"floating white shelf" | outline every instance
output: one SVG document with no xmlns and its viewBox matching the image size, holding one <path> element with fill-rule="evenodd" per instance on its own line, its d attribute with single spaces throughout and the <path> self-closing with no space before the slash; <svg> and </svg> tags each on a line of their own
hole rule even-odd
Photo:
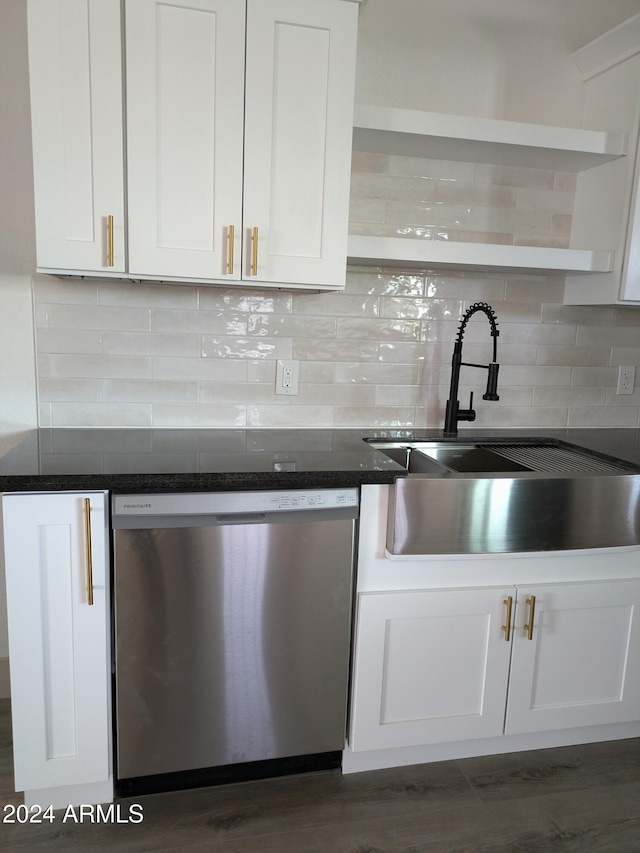
<svg viewBox="0 0 640 853">
<path fill-rule="evenodd" d="M 425 269 L 442 269 L 529 274 L 576 274 L 608 272 L 613 268 L 614 252 L 504 245 L 420 240 L 416 239 L 359 236 L 351 235 L 348 241 L 348 263 L 355 265 L 396 266 Z"/>
<path fill-rule="evenodd" d="M 625 155 L 627 151 L 627 135 L 622 133 L 609 133 L 591 130 L 559 127 L 375 106 L 356 105 L 354 116 L 353 146 L 355 150 L 408 156 L 577 172 L 592 168 Z"/>
</svg>

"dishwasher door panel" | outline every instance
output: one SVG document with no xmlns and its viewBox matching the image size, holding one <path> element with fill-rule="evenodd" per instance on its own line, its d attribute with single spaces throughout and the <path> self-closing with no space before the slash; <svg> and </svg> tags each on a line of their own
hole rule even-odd
<svg viewBox="0 0 640 853">
<path fill-rule="evenodd" d="M 304 522 L 226 525 L 190 528 L 115 530 L 116 695 L 118 775 L 120 779 L 275 758 L 343 750 L 349 658 L 354 523 L 351 519 Z"/>
</svg>

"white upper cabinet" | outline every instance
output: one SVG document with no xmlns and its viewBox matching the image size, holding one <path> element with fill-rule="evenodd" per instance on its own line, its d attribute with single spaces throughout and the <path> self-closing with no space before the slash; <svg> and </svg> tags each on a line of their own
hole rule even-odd
<svg viewBox="0 0 640 853">
<path fill-rule="evenodd" d="M 126 4 L 127 84 L 127 147 L 129 231 L 129 271 L 132 276 L 202 279 L 224 277 L 239 279 L 239 259 L 230 273 L 226 265 L 235 255 L 227 239 L 234 224 L 239 239 L 242 210 L 242 187 L 245 9 L 239 0 L 172 0 L 171 4 L 154 0 L 135 0 Z"/>
<path fill-rule="evenodd" d="M 304 282 L 321 286 L 344 284 L 346 260 L 357 25 L 357 6 L 352 3 L 320 0 L 249 0 L 247 24 L 243 247 L 242 277 L 266 282 Z"/>
<path fill-rule="evenodd" d="M 28 19 L 37 255 L 38 271 L 97 272 L 103 275 L 121 275 L 125 269 L 124 194 L 122 132 L 121 24 L 119 3 L 100 0 L 28 0 Z"/>
<path fill-rule="evenodd" d="M 615 250 L 615 261 L 611 270 L 601 275 L 568 279 L 565 288 L 565 302 L 575 304 L 640 304 L 640 196 L 638 192 L 639 171 L 638 166 L 637 135 L 640 116 L 640 52 L 624 61 L 616 63 L 607 70 L 586 81 L 585 94 L 585 120 L 602 128 L 630 127 L 630 156 L 626 162 L 613 162 L 603 167 L 579 175 L 576 190 L 576 200 L 570 244 L 577 247 L 588 245 L 598 248 L 606 246 Z"/>
<path fill-rule="evenodd" d="M 134 278 L 209 283 L 239 282 L 333 289 L 344 288 L 345 278 L 358 3 L 346 0 L 125 0 L 123 30 L 126 47 L 126 78 L 122 79 L 120 0 L 28 0 L 39 267 L 42 271 L 117 275 Z M 126 150 L 127 231 L 123 228 L 123 145 Z M 121 116 L 126 102 L 126 144 Z M 128 238 L 128 263 L 123 252 Z"/>
</svg>

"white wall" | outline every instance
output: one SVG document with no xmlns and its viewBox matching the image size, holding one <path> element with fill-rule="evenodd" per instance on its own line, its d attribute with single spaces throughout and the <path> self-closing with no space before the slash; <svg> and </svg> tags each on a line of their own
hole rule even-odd
<svg viewBox="0 0 640 853">
<path fill-rule="evenodd" d="M 566 126 L 580 126 L 583 90 L 581 77 L 569 57 L 572 51 L 640 11 L 640 0 L 465 0 L 367 0 L 360 15 L 356 102 Z"/>
<path fill-rule="evenodd" d="M 0 4 L 0 80 L 4 81 L 0 94 L 0 186 L 2 190 L 0 194 L 0 442 L 12 441 L 11 435 L 35 426 L 37 420 L 31 278 L 35 265 L 35 242 L 31 168 L 31 156 L 26 24 L 26 3 L 22 0 L 3 0 Z M 0 548 L 0 659 L 8 656 L 8 646 L 3 556 Z M 0 696 L 4 670 L 0 667 Z"/>
</svg>

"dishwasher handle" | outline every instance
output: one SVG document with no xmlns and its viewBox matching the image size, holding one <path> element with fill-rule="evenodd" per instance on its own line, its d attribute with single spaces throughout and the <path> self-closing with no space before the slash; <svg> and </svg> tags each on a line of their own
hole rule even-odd
<svg viewBox="0 0 640 853">
<path fill-rule="evenodd" d="M 231 513 L 227 514 L 220 514 L 215 516 L 215 522 L 219 525 L 236 525 L 262 523 L 266 522 L 267 518 L 266 513 Z"/>
<path fill-rule="evenodd" d="M 313 522 L 348 519 L 356 519 L 358 515 L 358 507 L 338 508 L 270 513 L 239 513 L 152 515 L 141 516 L 129 515 L 112 515 L 112 529 L 152 529 L 175 528 L 218 527 L 233 525 L 268 524 Z"/>
</svg>

